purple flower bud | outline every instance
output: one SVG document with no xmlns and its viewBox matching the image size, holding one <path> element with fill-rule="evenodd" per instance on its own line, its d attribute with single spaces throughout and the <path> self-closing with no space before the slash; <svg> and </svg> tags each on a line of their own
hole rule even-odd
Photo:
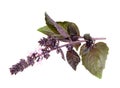
<svg viewBox="0 0 120 88">
<path fill-rule="evenodd" d="M 17 71 L 16 65 L 12 65 L 11 69 L 10 67 L 10 72 L 13 76 L 13 74 L 17 74 L 18 70 Z"/>
<path fill-rule="evenodd" d="M 32 65 L 33 67 L 34 63 L 34 59 L 30 56 L 27 56 L 27 61 L 28 65 Z"/>
<path fill-rule="evenodd" d="M 51 54 L 48 53 L 44 54 L 44 58 L 48 59 L 50 55 Z"/>
<path fill-rule="evenodd" d="M 42 37 L 44 38 L 37 42 L 42 46 L 45 46 L 47 41 L 47 38 Z"/>
<path fill-rule="evenodd" d="M 23 68 L 27 68 L 28 66 L 27 62 L 23 59 L 21 59 L 20 62 L 23 67 Z"/>
</svg>

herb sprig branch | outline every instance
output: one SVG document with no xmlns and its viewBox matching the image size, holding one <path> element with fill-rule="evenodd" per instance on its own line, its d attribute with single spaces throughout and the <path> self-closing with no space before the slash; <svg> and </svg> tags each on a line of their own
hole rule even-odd
<svg viewBox="0 0 120 88">
<path fill-rule="evenodd" d="M 54 50 L 56 50 L 57 53 L 60 53 L 63 60 L 67 60 L 68 64 L 75 70 L 77 69 L 77 66 L 81 60 L 83 65 L 90 73 L 99 78 L 103 77 L 102 76 L 103 69 L 105 68 L 105 64 L 106 62 L 107 56 L 109 49 L 106 43 L 102 42 L 96 42 L 96 40 L 104 40 L 107 38 L 94 38 L 89 35 L 91 34 L 84 34 L 84 36 L 82 36 L 81 37 L 80 32 L 76 24 L 72 22 L 67 21 L 61 22 L 55 22 L 46 12 L 45 14 L 45 20 L 47 25 L 38 29 L 38 31 L 43 33 L 43 34 L 47 35 L 47 38 L 44 37 L 38 41 L 39 45 L 40 48 L 31 54 L 27 56 L 27 60 L 21 59 L 20 60 L 17 64 L 11 66 L 13 67 L 10 68 L 10 72 L 12 75 L 24 70 L 26 68 L 30 66 L 33 66 L 35 62 L 39 62 L 44 59 L 42 58 L 48 59 L 50 56 L 50 52 Z M 66 47 L 67 51 L 65 54 L 62 50 L 62 47 Z M 65 44 L 61 45 L 60 46 L 60 42 L 66 42 Z M 79 50 L 80 51 L 79 53 L 75 52 Z"/>
</svg>

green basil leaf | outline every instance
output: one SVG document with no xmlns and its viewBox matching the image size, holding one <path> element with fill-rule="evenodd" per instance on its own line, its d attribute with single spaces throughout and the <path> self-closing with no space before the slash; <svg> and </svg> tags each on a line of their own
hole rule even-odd
<svg viewBox="0 0 120 88">
<path fill-rule="evenodd" d="M 81 47 L 80 54 L 82 57 L 82 63 L 89 72 L 99 78 L 103 77 L 102 76 L 103 69 L 105 68 L 106 59 L 107 59 L 108 50 L 109 50 L 106 44 L 102 42 L 100 42 L 96 43 L 92 48 L 86 48 L 85 44 Z"/>
<path fill-rule="evenodd" d="M 64 38 L 59 34 L 53 32 L 48 26 L 45 26 L 40 28 L 39 27 L 38 31 L 48 36 L 56 37 L 57 38 L 61 40 Z"/>
<path fill-rule="evenodd" d="M 47 26 L 45 26 L 40 28 L 39 27 L 38 31 L 41 32 L 46 35 L 50 36 L 54 34 L 54 32 Z"/>
</svg>

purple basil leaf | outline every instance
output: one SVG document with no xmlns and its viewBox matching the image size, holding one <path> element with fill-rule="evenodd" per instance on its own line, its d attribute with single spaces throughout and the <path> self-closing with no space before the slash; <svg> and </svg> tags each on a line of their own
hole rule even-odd
<svg viewBox="0 0 120 88">
<path fill-rule="evenodd" d="M 105 65 L 109 49 L 106 43 L 102 42 L 99 42 L 97 43 L 93 46 L 91 48 L 87 48 L 85 44 L 81 47 L 80 54 L 82 58 L 82 63 L 89 72 L 95 76 L 99 78 L 103 77 L 102 76 L 103 69 L 105 68 Z"/>
<path fill-rule="evenodd" d="M 75 70 L 76 70 L 76 68 L 80 61 L 80 57 L 79 56 L 74 50 L 69 50 L 71 51 L 67 51 L 66 56 L 68 62 L 71 67 Z"/>
<path fill-rule="evenodd" d="M 65 38 L 68 38 L 69 37 L 68 33 L 64 30 L 64 28 L 59 25 L 52 19 L 50 17 L 46 12 L 45 15 L 46 24 L 49 26 L 49 24 L 54 26 L 60 34 L 61 35 Z"/>
<path fill-rule="evenodd" d="M 68 23 L 67 30 L 67 31 L 70 36 L 73 42 L 74 41 L 78 40 L 78 39 L 80 35 L 79 30 L 76 24 L 71 22 L 72 23 Z"/>
</svg>

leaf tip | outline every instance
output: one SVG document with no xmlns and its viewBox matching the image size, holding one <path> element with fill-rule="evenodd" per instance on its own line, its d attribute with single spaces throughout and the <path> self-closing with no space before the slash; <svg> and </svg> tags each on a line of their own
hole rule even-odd
<svg viewBox="0 0 120 88">
<path fill-rule="evenodd" d="M 46 17 L 48 15 L 46 11 L 45 14 Z"/>
<path fill-rule="evenodd" d="M 100 79 L 102 78 L 102 74 L 96 74 L 95 76 Z"/>
</svg>

